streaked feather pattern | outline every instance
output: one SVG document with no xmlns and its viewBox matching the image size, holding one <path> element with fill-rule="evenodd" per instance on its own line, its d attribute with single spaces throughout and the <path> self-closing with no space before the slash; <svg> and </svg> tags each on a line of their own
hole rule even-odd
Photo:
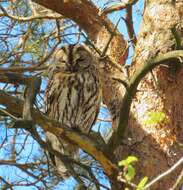
<svg viewBox="0 0 183 190">
<path fill-rule="evenodd" d="M 68 45 L 70 46 L 65 46 L 55 52 L 53 59 L 53 63 L 49 69 L 49 81 L 46 92 L 46 112 L 50 118 L 57 120 L 62 124 L 69 126 L 69 127 L 78 129 L 85 133 L 89 133 L 89 132 L 97 117 L 101 101 L 101 89 L 100 84 L 99 73 L 97 67 L 97 62 L 95 58 L 88 48 L 83 45 Z M 77 155 L 78 149 L 76 146 L 58 138 L 50 133 L 46 133 L 47 139 L 51 146 L 56 150 L 64 154 L 74 157 Z M 51 155 L 52 160 L 56 167 L 59 174 L 64 178 L 68 177 L 69 173 L 64 164 L 60 159 Z"/>
</svg>

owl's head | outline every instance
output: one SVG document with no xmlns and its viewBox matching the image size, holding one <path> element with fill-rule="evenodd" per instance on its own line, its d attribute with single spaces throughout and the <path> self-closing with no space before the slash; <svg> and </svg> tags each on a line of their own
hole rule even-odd
<svg viewBox="0 0 183 190">
<path fill-rule="evenodd" d="M 64 46 L 55 52 L 54 57 L 55 69 L 62 72 L 76 72 L 84 70 L 90 68 L 90 67 L 95 61 L 95 59 L 93 55 L 87 46 L 83 44 L 79 44 L 75 45 L 70 45 Z"/>
</svg>

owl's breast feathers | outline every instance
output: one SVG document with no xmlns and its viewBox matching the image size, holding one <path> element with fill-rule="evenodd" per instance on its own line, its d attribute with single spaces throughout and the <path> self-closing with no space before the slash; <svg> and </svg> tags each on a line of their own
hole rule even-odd
<svg viewBox="0 0 183 190">
<path fill-rule="evenodd" d="M 62 123 L 74 128 L 78 128 L 87 134 L 95 121 L 98 114 L 99 109 L 101 100 L 101 85 L 98 72 L 94 66 L 92 66 L 88 69 L 74 73 L 70 73 L 58 72 L 51 77 L 53 78 L 49 82 L 48 87 L 46 93 L 46 111 L 51 118 L 57 120 Z"/>
</svg>

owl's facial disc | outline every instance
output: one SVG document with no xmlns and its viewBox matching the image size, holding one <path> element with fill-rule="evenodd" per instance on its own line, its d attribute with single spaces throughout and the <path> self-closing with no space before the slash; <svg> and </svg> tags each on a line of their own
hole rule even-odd
<svg viewBox="0 0 183 190">
<path fill-rule="evenodd" d="M 89 68 L 93 60 L 91 53 L 89 52 L 85 46 L 81 45 L 67 45 L 69 46 L 65 46 L 58 50 L 55 55 L 55 61 L 56 65 L 55 65 L 58 72 L 76 72 L 84 70 Z"/>
</svg>

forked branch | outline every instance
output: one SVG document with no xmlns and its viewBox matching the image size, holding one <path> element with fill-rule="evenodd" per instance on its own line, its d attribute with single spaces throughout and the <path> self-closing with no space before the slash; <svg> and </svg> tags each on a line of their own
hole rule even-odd
<svg viewBox="0 0 183 190">
<path fill-rule="evenodd" d="M 148 73 L 149 72 L 157 66 L 168 60 L 174 59 L 178 59 L 179 62 L 181 57 L 183 57 L 183 50 L 174 50 L 176 51 L 172 51 L 165 54 L 162 54 L 150 60 L 144 64 L 144 66 L 135 72 L 133 76 L 130 78 L 129 83 L 128 89 L 125 93 L 124 97 L 123 98 L 123 102 L 121 106 L 120 112 L 120 116 L 118 128 L 113 134 L 109 142 L 109 146 L 111 147 L 111 150 L 113 150 L 118 146 L 120 145 L 122 138 L 123 140 L 124 133 L 128 124 L 130 109 L 132 101 L 136 93 L 138 85 L 141 81 Z M 174 64 L 173 60 L 170 64 Z"/>
</svg>

